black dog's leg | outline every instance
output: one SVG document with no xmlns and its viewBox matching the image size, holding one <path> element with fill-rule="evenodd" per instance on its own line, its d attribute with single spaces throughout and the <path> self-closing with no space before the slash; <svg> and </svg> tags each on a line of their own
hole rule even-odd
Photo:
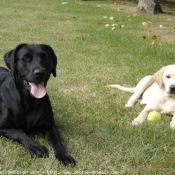
<svg viewBox="0 0 175 175">
<path fill-rule="evenodd" d="M 52 126 L 54 127 L 46 128 L 48 129 L 44 130 L 45 136 L 46 139 L 53 148 L 57 159 L 61 162 L 66 166 L 72 165 L 75 166 L 76 164 L 75 160 L 70 156 L 66 154 L 65 150 L 61 142 L 60 135 L 56 127 Z"/>
<path fill-rule="evenodd" d="M 41 146 L 28 137 L 22 130 L 20 130 L 9 128 L 0 128 L 0 135 L 1 135 L 7 138 L 17 141 L 22 144 L 31 155 L 33 157 L 44 157 L 48 156 L 48 152 L 46 148 L 43 146 Z"/>
</svg>

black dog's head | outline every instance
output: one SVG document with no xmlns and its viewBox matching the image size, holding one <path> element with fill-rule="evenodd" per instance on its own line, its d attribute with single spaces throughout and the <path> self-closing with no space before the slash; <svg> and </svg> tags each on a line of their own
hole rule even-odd
<svg viewBox="0 0 175 175">
<path fill-rule="evenodd" d="M 57 58 L 53 50 L 50 46 L 43 44 L 22 44 L 20 45 L 19 45 L 14 49 L 8 52 L 4 55 L 4 59 L 8 68 L 11 70 L 11 74 L 17 79 L 21 81 L 26 88 L 30 91 L 31 95 L 35 97 L 36 98 L 40 98 L 44 97 L 46 93 L 46 89 L 45 87 L 49 78 L 51 73 L 52 73 L 55 78 L 56 76 L 56 72 Z"/>
</svg>

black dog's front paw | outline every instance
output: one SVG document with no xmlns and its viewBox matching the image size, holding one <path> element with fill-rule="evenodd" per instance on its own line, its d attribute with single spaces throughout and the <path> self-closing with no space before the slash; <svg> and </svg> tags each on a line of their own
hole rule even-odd
<svg viewBox="0 0 175 175">
<path fill-rule="evenodd" d="M 44 146 L 36 145 L 31 145 L 26 148 L 28 150 L 32 157 L 48 157 L 48 151 Z"/>
<path fill-rule="evenodd" d="M 65 153 L 66 154 L 57 155 L 56 157 L 60 162 L 64 164 L 64 166 L 70 166 L 68 165 L 75 166 L 76 165 L 76 161 L 70 156 Z"/>
</svg>

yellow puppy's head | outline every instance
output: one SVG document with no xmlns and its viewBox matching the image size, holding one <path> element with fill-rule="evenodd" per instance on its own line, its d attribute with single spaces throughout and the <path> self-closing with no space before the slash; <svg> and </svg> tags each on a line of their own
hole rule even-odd
<svg viewBox="0 0 175 175">
<path fill-rule="evenodd" d="M 159 71 L 154 74 L 154 79 L 156 83 L 160 86 L 160 88 L 165 90 L 168 95 L 171 95 L 169 96 L 175 95 L 175 65 L 169 65 L 165 67 L 162 67 Z"/>
</svg>

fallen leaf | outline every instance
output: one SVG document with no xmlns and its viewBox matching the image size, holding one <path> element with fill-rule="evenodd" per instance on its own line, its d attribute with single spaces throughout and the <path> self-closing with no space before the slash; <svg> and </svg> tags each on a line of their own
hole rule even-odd
<svg viewBox="0 0 175 175">
<path fill-rule="evenodd" d="M 116 28 L 114 27 L 113 26 L 111 30 L 114 30 Z"/>
<path fill-rule="evenodd" d="M 61 41 L 65 41 L 65 38 L 62 36 L 60 36 L 59 39 Z"/>
<path fill-rule="evenodd" d="M 146 38 L 146 36 L 142 36 L 142 39 L 145 40 Z"/>
<path fill-rule="evenodd" d="M 167 147 L 165 145 L 164 148 L 163 148 L 166 153 L 167 151 Z"/>
<path fill-rule="evenodd" d="M 157 36 L 155 35 L 152 36 L 153 39 L 157 39 Z"/>
<path fill-rule="evenodd" d="M 114 20 L 114 17 L 110 17 L 110 20 Z"/>
<path fill-rule="evenodd" d="M 146 27 L 147 25 L 148 27 L 148 23 L 146 22 L 142 22 L 142 26 Z"/>
<path fill-rule="evenodd" d="M 152 43 L 152 45 L 158 45 L 158 43 L 155 39 Z"/>
<path fill-rule="evenodd" d="M 107 24 L 106 23 L 105 28 L 107 28 L 111 25 Z"/>
</svg>

